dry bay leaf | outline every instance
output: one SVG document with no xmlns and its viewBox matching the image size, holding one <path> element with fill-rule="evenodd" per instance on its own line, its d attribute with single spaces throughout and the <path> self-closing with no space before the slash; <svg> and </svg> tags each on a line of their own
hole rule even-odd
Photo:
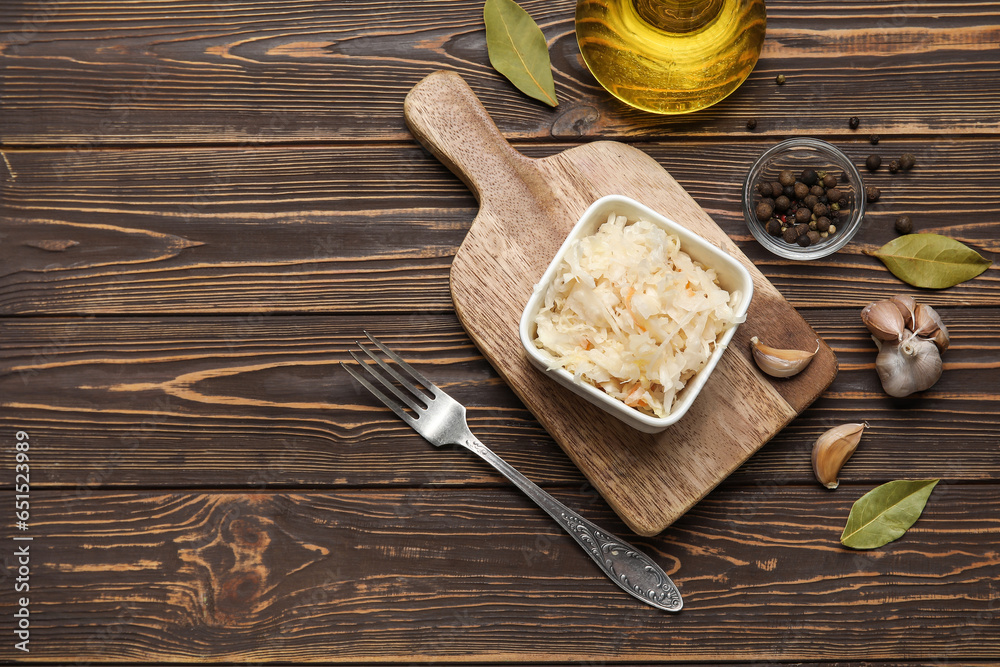
<svg viewBox="0 0 1000 667">
<path fill-rule="evenodd" d="M 939 480 L 897 480 L 882 485 L 868 492 L 854 503 L 851 510 L 840 540 L 843 545 L 855 549 L 874 549 L 885 545 L 900 537 L 914 524 L 921 514 L 929 496 Z"/>
<path fill-rule="evenodd" d="M 520 90 L 527 95 L 554 107 L 558 104 L 556 96 L 547 45 L 542 31 L 526 11 L 512 0 L 486 0 L 484 11 L 488 52 L 492 66 L 507 78 Z"/>
<path fill-rule="evenodd" d="M 900 236 L 873 252 L 866 252 L 882 261 L 895 276 L 907 283 L 917 287 L 941 289 L 953 286 L 976 277 L 993 263 L 959 241 L 937 234 L 926 233 Z"/>
</svg>

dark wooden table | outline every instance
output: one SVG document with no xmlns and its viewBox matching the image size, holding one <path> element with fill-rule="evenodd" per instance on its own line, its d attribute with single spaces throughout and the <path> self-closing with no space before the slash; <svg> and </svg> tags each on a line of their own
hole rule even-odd
<svg viewBox="0 0 1000 667">
<path fill-rule="evenodd" d="M 549 41 L 561 104 L 554 110 L 525 98 L 488 66 L 480 2 L 91 2 L 4 0 L 0 46 L 2 420 L 0 659 L 66 662 L 638 662 L 995 664 L 1000 655 L 1000 276 L 996 268 L 944 292 L 911 289 L 865 253 L 892 239 L 897 215 L 911 215 L 917 230 L 947 234 L 994 258 L 1000 247 L 1000 4 L 979 2 L 769 1 L 767 41 L 757 68 L 737 93 L 708 111 L 665 118 L 629 109 L 602 91 L 582 65 L 574 37 L 573 2 L 524 1 Z M 401 101 L 414 82 L 441 67 L 461 73 L 506 135 L 528 156 L 545 156 L 596 138 L 622 140 L 651 154 L 681 183 L 831 345 L 840 359 L 839 377 L 822 397 L 682 519 L 656 538 L 632 536 L 471 343 L 455 317 L 448 287 L 449 264 L 478 209 L 466 187 L 414 141 L 404 126 Z M 678 582 L 687 606 L 679 615 L 663 614 L 620 593 L 541 511 L 483 463 L 461 452 L 433 449 L 350 382 L 338 365 L 364 327 L 379 333 L 468 405 L 473 429 L 495 450 L 560 499 L 652 554 Z M 806 134 L 836 143 L 860 165 L 868 154 L 917 156 L 912 172 L 870 177 L 883 191 L 851 245 L 826 260 L 794 264 L 767 254 L 748 234 L 739 209 L 739 185 L 754 157 L 781 138 Z M 857 316 L 863 304 L 895 294 L 910 294 L 940 310 L 953 335 L 942 378 L 931 391 L 900 401 L 882 393 L 874 368 L 875 347 Z M 941 478 L 921 519 L 903 538 L 876 551 L 848 551 L 837 542 L 852 503 L 875 485 L 897 478 Z M 860 420 L 872 425 L 834 492 L 814 482 L 808 456 L 815 437 L 833 425 Z M 30 444 L 29 517 L 25 531 L 15 527 L 17 437 Z"/>
</svg>

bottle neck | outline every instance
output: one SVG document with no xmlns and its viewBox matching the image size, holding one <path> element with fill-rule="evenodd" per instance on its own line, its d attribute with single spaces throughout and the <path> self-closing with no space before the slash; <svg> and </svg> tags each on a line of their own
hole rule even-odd
<svg viewBox="0 0 1000 667">
<path fill-rule="evenodd" d="M 698 31 L 717 17 L 721 10 L 725 0 L 631 0 L 636 12 L 641 19 L 653 27 L 666 32 L 675 33 L 688 33 Z"/>
</svg>

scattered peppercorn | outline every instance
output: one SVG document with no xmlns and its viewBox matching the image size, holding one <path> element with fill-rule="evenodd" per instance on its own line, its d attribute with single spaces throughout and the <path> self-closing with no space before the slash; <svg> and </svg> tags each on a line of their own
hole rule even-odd
<svg viewBox="0 0 1000 667">
<path fill-rule="evenodd" d="M 775 81 L 778 86 L 782 85 L 786 82 L 786 78 L 784 74 L 780 74 L 776 76 Z"/>
<path fill-rule="evenodd" d="M 867 201 L 873 203 L 877 201 L 880 197 L 881 193 L 879 188 L 875 186 L 866 186 L 866 197 Z"/>
<path fill-rule="evenodd" d="M 849 120 L 849 125 L 850 129 L 854 130 L 858 128 L 860 124 L 860 119 L 856 116 L 852 116 Z"/>
<path fill-rule="evenodd" d="M 896 174 L 900 170 L 899 161 L 893 160 L 888 164 L 888 169 L 890 174 Z"/>
<path fill-rule="evenodd" d="M 870 143 L 873 145 L 878 145 L 880 138 L 878 134 L 871 134 L 869 138 Z"/>
<path fill-rule="evenodd" d="M 748 130 L 752 130 L 756 128 L 757 124 L 757 120 L 752 118 L 748 120 L 747 119 L 746 126 Z"/>
<path fill-rule="evenodd" d="M 914 166 L 915 162 L 915 158 L 911 153 L 907 153 L 902 155 L 899 161 L 899 166 L 902 171 L 908 171 Z"/>
<path fill-rule="evenodd" d="M 867 157 L 866 162 L 866 167 L 870 172 L 874 172 L 878 169 L 881 164 L 881 159 L 878 155 L 872 154 Z"/>
<path fill-rule="evenodd" d="M 901 234 L 908 234 L 912 232 L 913 227 L 911 217 L 903 215 L 897 218 L 894 226 L 896 231 Z"/>
</svg>

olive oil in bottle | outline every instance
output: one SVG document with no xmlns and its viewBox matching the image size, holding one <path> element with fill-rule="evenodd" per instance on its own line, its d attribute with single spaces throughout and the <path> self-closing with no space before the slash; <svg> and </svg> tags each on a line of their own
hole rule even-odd
<svg viewBox="0 0 1000 667">
<path fill-rule="evenodd" d="M 732 93 L 749 75 L 759 56 L 766 31 L 766 16 L 764 0 L 578 0 L 576 12 L 576 33 L 581 52 L 590 71 L 610 93 L 630 105 L 648 111 L 665 114 L 687 113 L 708 107 Z"/>
</svg>

